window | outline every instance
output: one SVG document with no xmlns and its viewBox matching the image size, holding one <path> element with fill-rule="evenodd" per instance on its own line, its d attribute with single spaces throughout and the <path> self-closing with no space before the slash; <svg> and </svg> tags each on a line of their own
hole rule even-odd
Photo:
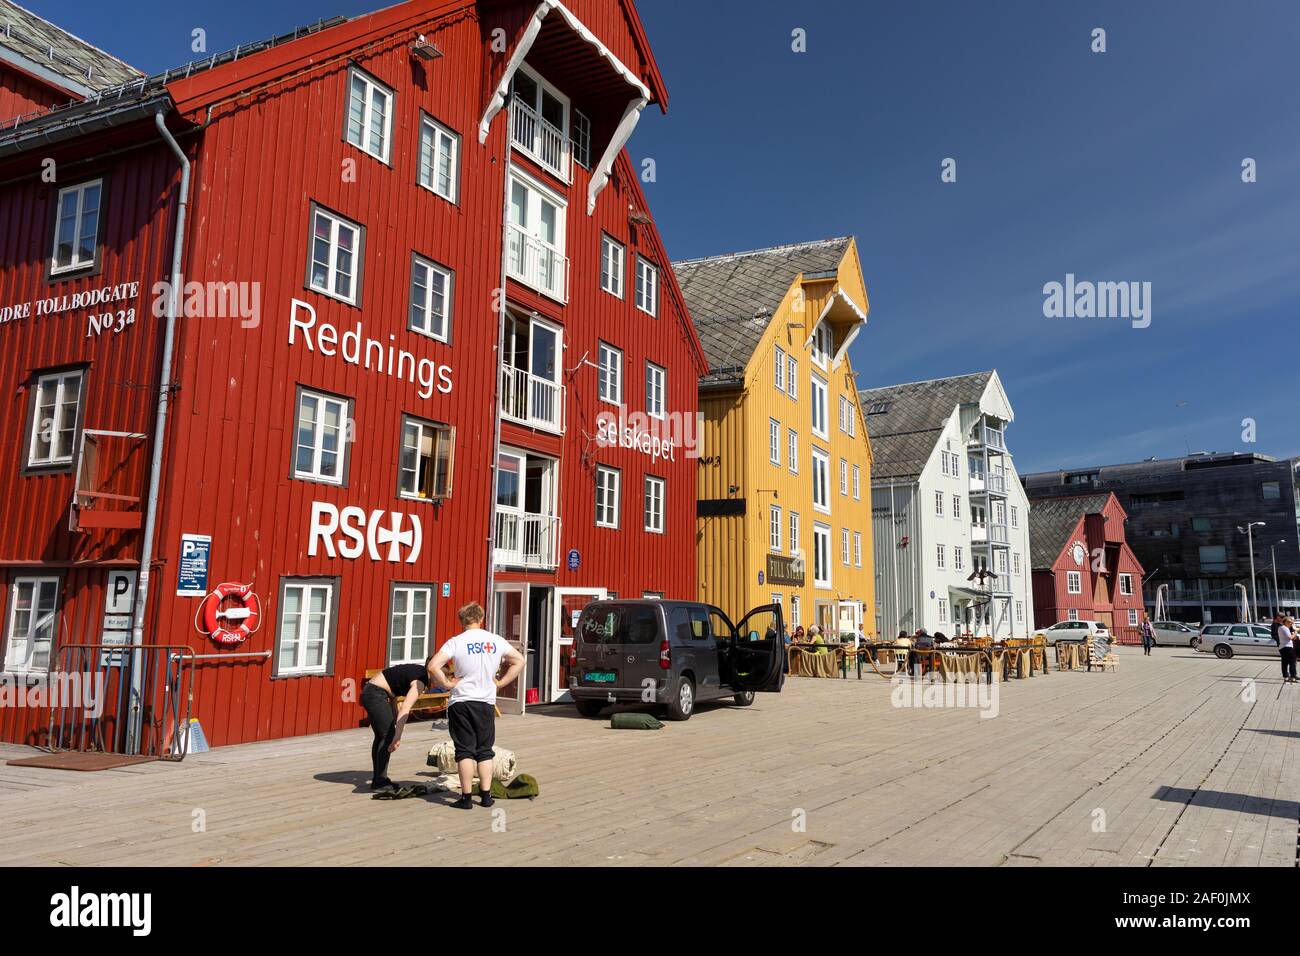
<svg viewBox="0 0 1300 956">
<path fill-rule="evenodd" d="M 33 401 L 28 442 L 28 467 L 37 468 L 72 464 L 75 453 L 76 436 L 79 422 L 84 370 L 79 369 L 45 374 L 38 377 L 33 389 Z"/>
<path fill-rule="evenodd" d="M 524 424 L 558 433 L 564 430 L 564 391 L 562 380 L 564 345 L 562 328 L 537 318 L 525 318 L 510 310 L 505 318 L 500 404 L 503 415 Z"/>
<path fill-rule="evenodd" d="M 844 566 L 850 566 L 850 532 L 846 529 L 841 529 L 841 559 Z"/>
<path fill-rule="evenodd" d="M 797 360 L 792 356 L 787 356 L 786 390 L 789 397 L 797 401 L 797 375 L 798 367 Z"/>
<path fill-rule="evenodd" d="M 960 520 L 961 514 L 961 499 L 960 495 L 953 494 L 952 499 L 952 515 L 955 520 Z"/>
<path fill-rule="evenodd" d="M 349 72 L 349 97 L 346 121 L 346 141 L 386 164 L 389 159 L 393 92 L 367 74 L 354 67 Z"/>
<path fill-rule="evenodd" d="M 1024 602 L 1017 600 L 1015 608 L 1016 618 L 1016 623 L 1020 624 L 1024 622 Z"/>
<path fill-rule="evenodd" d="M 661 419 L 665 418 L 665 403 L 666 373 L 665 369 L 647 361 L 646 366 L 646 413 L 652 417 Z"/>
<path fill-rule="evenodd" d="M 443 342 L 449 342 L 452 301 L 453 272 L 419 255 L 412 255 L 409 328 Z"/>
<path fill-rule="evenodd" d="M 1022 574 L 1021 565 L 1021 555 L 1018 551 L 1013 554 L 1013 574 L 1018 575 Z"/>
<path fill-rule="evenodd" d="M 783 595 L 779 592 L 772 592 L 771 597 L 771 602 L 779 607 L 783 605 Z"/>
<path fill-rule="evenodd" d="M 853 534 L 853 553 L 854 557 L 853 562 L 855 567 L 862 568 L 862 533 L 854 531 Z"/>
<path fill-rule="evenodd" d="M 600 400 L 621 406 L 623 399 L 623 352 L 619 349 L 600 341 L 598 348 L 598 375 Z"/>
<path fill-rule="evenodd" d="M 1081 572 L 1075 571 L 1067 571 L 1067 591 L 1071 594 L 1081 594 Z"/>
<path fill-rule="evenodd" d="M 948 619 L 947 599 L 940 597 L 938 600 L 938 619 L 940 623 L 946 623 Z"/>
<path fill-rule="evenodd" d="M 769 544 L 770 550 L 777 552 L 781 552 L 782 520 L 782 509 L 778 506 L 770 506 L 769 521 Z"/>
<path fill-rule="evenodd" d="M 856 408 L 850 399 L 846 396 L 840 396 L 839 403 L 839 426 L 841 431 L 853 438 L 856 434 Z"/>
<path fill-rule="evenodd" d="M 507 238 L 507 271 L 509 275 L 542 293 L 559 301 L 567 299 L 568 260 L 565 255 L 567 207 L 563 199 L 515 169 L 510 176 L 509 228 Z"/>
<path fill-rule="evenodd" d="M 790 606 L 790 624 L 792 628 L 801 625 L 801 600 L 799 594 L 792 594 Z"/>
<path fill-rule="evenodd" d="M 800 528 L 800 516 L 798 512 L 791 511 L 789 517 L 789 546 L 791 554 L 797 554 L 800 550 L 800 541 L 801 537 Z"/>
<path fill-rule="evenodd" d="M 828 425 L 827 418 L 828 412 L 827 403 L 828 395 L 826 381 L 814 375 L 810 377 L 812 406 L 811 413 L 811 426 L 814 434 L 824 439 L 829 437 L 827 431 Z"/>
<path fill-rule="evenodd" d="M 658 268 L 642 257 L 638 256 L 637 261 L 635 300 L 636 307 L 642 311 L 657 318 L 658 298 Z"/>
<path fill-rule="evenodd" d="M 946 558 L 945 545 L 941 544 L 936 544 L 936 567 L 939 569 L 946 569 Z"/>
<path fill-rule="evenodd" d="M 434 602 L 433 587 L 426 585 L 393 584 L 390 597 L 390 616 L 388 661 L 390 665 L 401 663 L 423 663 L 432 651 L 430 623 L 432 618 L 431 610 Z"/>
<path fill-rule="evenodd" d="M 600 288 L 622 300 L 623 294 L 625 251 L 623 246 L 608 236 L 602 234 L 601 241 L 601 261 Z"/>
<path fill-rule="evenodd" d="M 1067 612 L 1067 620 L 1072 621 L 1078 621 L 1078 609 L 1070 608 Z"/>
<path fill-rule="evenodd" d="M 100 215 L 103 180 L 97 179 L 59 190 L 56 204 L 54 242 L 50 267 L 50 275 L 93 269 L 96 265 L 100 226 Z"/>
<path fill-rule="evenodd" d="M 540 164 L 565 180 L 569 176 L 568 161 L 570 144 L 568 99 L 527 66 L 520 66 L 512 78 L 511 134 L 513 142 Z"/>
<path fill-rule="evenodd" d="M 426 115 L 422 115 L 420 133 L 420 148 L 417 183 L 452 203 L 457 202 L 459 174 L 458 160 L 460 139 L 458 135 Z"/>
<path fill-rule="evenodd" d="M 619 528 L 620 471 L 598 465 L 596 472 L 596 499 L 595 520 L 597 527 Z"/>
<path fill-rule="evenodd" d="M 1007 560 L 1007 552 L 1004 550 L 998 550 L 996 553 L 996 569 L 997 573 L 1004 576 L 1008 573 Z"/>
<path fill-rule="evenodd" d="M 829 514 L 830 507 L 829 486 L 829 457 L 826 452 L 814 447 L 812 453 L 813 504 L 815 509 Z"/>
<path fill-rule="evenodd" d="M 950 476 L 949 461 L 949 453 L 946 451 L 941 451 L 941 474 L 944 476 Z"/>
<path fill-rule="evenodd" d="M 1198 532 L 1207 532 L 1211 531 L 1211 523 L 1209 518 L 1205 517 L 1192 517 L 1191 522 L 1192 530 Z"/>
<path fill-rule="evenodd" d="M 812 361 L 819 367 L 823 369 L 827 368 L 829 361 L 833 338 L 832 331 L 826 323 L 822 322 L 815 329 L 812 342 Z"/>
<path fill-rule="evenodd" d="M 1018 527 L 1018 508 L 1015 506 L 1010 506 L 1010 525 L 1013 529 Z"/>
<path fill-rule="evenodd" d="M 58 577 L 16 577 L 11 585 L 9 624 L 3 664 L 6 671 L 22 673 L 49 670 L 52 642 L 56 632 L 58 595 L 60 582 Z"/>
<path fill-rule="evenodd" d="M 582 112 L 575 109 L 572 112 L 571 143 L 574 160 L 585 169 L 590 171 L 592 167 L 591 142 L 591 126 L 590 119 Z"/>
<path fill-rule="evenodd" d="M 1222 545 L 1199 547 L 1199 561 L 1203 572 L 1227 573 L 1227 560 L 1226 547 Z"/>
<path fill-rule="evenodd" d="M 450 426 L 437 424 L 406 416 L 402 425 L 402 443 L 399 467 L 399 497 L 421 500 L 441 500 L 450 496 L 455 432 Z"/>
<path fill-rule="evenodd" d="M 951 472 L 953 477 L 960 477 L 960 460 L 958 455 L 955 453 L 951 455 Z"/>
<path fill-rule="evenodd" d="M 1128 609 L 1128 624 L 1135 627 L 1138 623 L 1138 611 L 1135 609 Z"/>
<path fill-rule="evenodd" d="M 961 546 L 954 546 L 954 570 L 964 570 L 964 548 Z"/>
<path fill-rule="evenodd" d="M 664 508 L 665 480 L 657 477 L 646 476 L 644 482 L 644 530 L 648 532 L 662 534 L 664 530 Z"/>
<path fill-rule="evenodd" d="M 364 230 L 359 225 L 313 205 L 311 251 L 308 269 L 308 285 L 311 289 L 353 305 L 358 304 L 360 280 L 364 243 Z"/>
<path fill-rule="evenodd" d="M 861 476 L 860 467 L 856 464 L 852 466 L 852 493 L 854 499 L 860 500 L 861 496 L 861 484 L 860 480 Z"/>
<path fill-rule="evenodd" d="M 1262 483 L 1262 496 L 1264 500 L 1280 500 L 1280 483 L 1277 481 L 1267 481 Z"/>
<path fill-rule="evenodd" d="M 785 388 L 786 356 L 785 350 L 778 346 L 775 349 L 774 373 L 775 371 L 774 383 L 777 390 L 784 392 Z"/>
<path fill-rule="evenodd" d="M 1133 588 L 1132 575 L 1127 573 L 1121 573 L 1119 576 L 1120 594 L 1130 596 L 1134 593 Z"/>
<path fill-rule="evenodd" d="M 787 446 L 788 470 L 793 474 L 798 474 L 799 468 L 798 462 L 799 450 L 798 436 L 794 429 L 787 429 Z"/>
<path fill-rule="evenodd" d="M 940 517 L 944 517 L 944 493 L 941 491 L 935 491 L 935 516 Z"/>
<path fill-rule="evenodd" d="M 839 476 L 840 482 L 840 495 L 847 497 L 848 493 L 848 464 L 846 460 L 841 457 L 840 462 Z"/>
<path fill-rule="evenodd" d="M 831 572 L 830 549 L 831 527 L 818 523 L 814 527 L 813 551 L 814 563 L 814 582 L 816 587 L 831 588 Z"/>
<path fill-rule="evenodd" d="M 330 650 L 334 629 L 335 600 L 337 584 L 334 580 L 282 579 L 275 673 L 277 677 L 328 673 L 330 661 Z"/>
<path fill-rule="evenodd" d="M 300 388 L 298 397 L 297 432 L 294 477 L 340 485 L 344 483 L 347 431 L 350 418 L 350 404 L 348 400 Z"/>
<path fill-rule="evenodd" d="M 780 425 L 778 421 L 774 419 L 769 419 L 769 459 L 772 464 L 779 466 L 781 462 L 780 453 Z"/>
</svg>

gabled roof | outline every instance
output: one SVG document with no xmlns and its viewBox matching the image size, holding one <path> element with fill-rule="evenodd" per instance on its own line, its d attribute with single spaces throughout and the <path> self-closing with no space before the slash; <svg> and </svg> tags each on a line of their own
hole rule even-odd
<svg viewBox="0 0 1300 956">
<path fill-rule="evenodd" d="M 708 372 L 701 380 L 701 385 L 741 379 L 774 314 L 794 282 L 801 276 L 835 272 L 851 244 L 851 236 L 831 239 L 794 244 L 724 255 L 674 262 L 673 267 L 708 362 Z"/>
<path fill-rule="evenodd" d="M 954 377 L 859 390 L 859 403 L 865 417 L 873 448 L 872 478 L 915 478 L 921 474 L 948 419 L 959 405 L 979 403 L 995 374 L 992 370 Z"/>
<path fill-rule="evenodd" d="M 98 48 L 9 0 L 0 0 L 0 60 L 10 61 L 38 75 L 41 80 L 78 95 L 119 85 L 141 77 L 141 72 Z"/>
<path fill-rule="evenodd" d="M 1030 565 L 1032 570 L 1049 569 L 1054 565 L 1079 522 L 1086 515 L 1103 513 L 1112 497 L 1111 492 L 1047 499 L 1032 499 L 1029 513 Z"/>
</svg>

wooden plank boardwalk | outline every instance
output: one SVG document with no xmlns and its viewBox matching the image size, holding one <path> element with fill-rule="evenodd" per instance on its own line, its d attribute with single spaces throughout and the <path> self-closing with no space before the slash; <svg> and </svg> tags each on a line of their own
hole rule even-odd
<svg viewBox="0 0 1300 956">
<path fill-rule="evenodd" d="M 444 864 L 973 865 L 1296 865 L 1300 809 L 1300 685 L 1283 685 L 1274 658 L 1218 661 L 1185 649 L 1160 648 L 1150 657 L 1122 647 L 1117 673 L 1058 673 L 1000 685 L 996 719 L 981 718 L 977 709 L 894 707 L 889 684 L 873 676 L 860 681 L 794 679 L 780 696 L 763 695 L 751 709 L 706 704 L 691 721 L 656 732 L 614 731 L 563 706 L 499 719 L 498 738 L 542 784 L 542 798 L 458 812 L 443 805 L 453 793 L 395 802 L 371 800 L 366 790 L 370 733 L 364 729 L 221 749 L 174 764 L 147 764 L 94 774 L 0 766 L 0 863 L 7 865 L 298 865 L 433 862 Z M 429 783 L 443 779 L 423 764 L 428 747 L 447 735 L 439 722 L 412 724 L 392 764 L 394 779 Z M 0 745 L 0 758 L 31 755 L 29 748 Z"/>
</svg>

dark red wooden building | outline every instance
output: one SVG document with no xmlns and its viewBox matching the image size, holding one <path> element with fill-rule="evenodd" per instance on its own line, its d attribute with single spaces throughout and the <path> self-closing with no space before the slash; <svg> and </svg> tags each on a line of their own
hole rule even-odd
<svg viewBox="0 0 1300 956">
<path fill-rule="evenodd" d="M 99 642 L 186 645 L 193 650 L 193 710 L 214 745 L 356 726 L 358 686 L 366 670 L 425 656 L 456 629 L 455 608 L 473 599 L 488 605 L 496 629 L 528 651 L 529 671 L 502 709 L 564 696 L 573 612 L 599 594 L 693 596 L 695 591 L 693 431 L 702 356 L 625 145 L 642 108 L 667 104 L 663 83 L 631 1 L 529 2 L 414 0 L 366 16 L 330 21 L 0 125 L 0 381 L 8 398 L 0 414 L 0 491 L 9 511 L 0 538 L 5 675 L 34 683 L 68 645 Z M 47 712 L 0 711 L 0 738 L 44 743 Z M 225 582 L 252 585 L 261 619 L 239 617 L 251 600 L 203 598 Z M 233 633 L 230 645 L 210 638 L 217 625 Z"/>
<path fill-rule="evenodd" d="M 1040 629 L 1065 620 L 1095 620 L 1105 624 L 1121 643 L 1137 643 L 1143 604 L 1142 589 L 1144 570 L 1125 539 L 1126 513 L 1112 493 L 1030 500 L 1030 536 L 1035 625 Z"/>
</svg>

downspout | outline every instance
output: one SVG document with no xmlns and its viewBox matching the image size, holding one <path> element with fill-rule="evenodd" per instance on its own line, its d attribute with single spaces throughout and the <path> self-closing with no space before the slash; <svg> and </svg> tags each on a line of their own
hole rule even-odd
<svg viewBox="0 0 1300 956">
<path fill-rule="evenodd" d="M 143 679 L 142 654 L 138 647 L 144 643 L 144 622 L 147 606 L 150 568 L 153 558 L 164 443 L 172 382 L 172 363 L 186 221 L 192 164 L 166 127 L 164 110 L 159 110 L 154 117 L 160 136 L 176 157 L 181 168 L 176 221 L 173 242 L 170 286 L 166 310 L 157 406 L 139 571 L 135 596 L 132 643 L 138 648 L 134 651 L 131 681 L 131 707 L 127 730 L 127 754 L 138 754 L 143 717 L 141 698 Z"/>
</svg>

